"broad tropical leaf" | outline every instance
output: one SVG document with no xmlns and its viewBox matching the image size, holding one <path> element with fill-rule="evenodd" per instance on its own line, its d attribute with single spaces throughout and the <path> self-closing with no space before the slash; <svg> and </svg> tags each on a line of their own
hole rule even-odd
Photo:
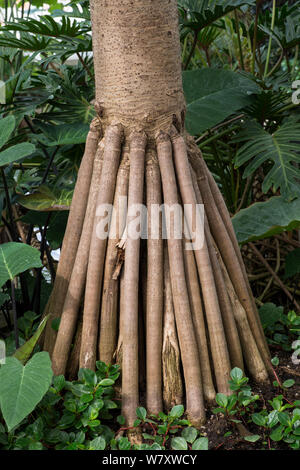
<svg viewBox="0 0 300 470">
<path fill-rule="evenodd" d="M 271 198 L 267 201 L 254 204 L 245 209 L 240 210 L 232 219 L 237 238 L 239 243 L 244 243 L 269 237 L 282 232 L 300 228 L 300 198 L 296 199 L 290 202 L 287 201 L 281 196 Z"/>
<path fill-rule="evenodd" d="M 263 192 L 266 192 L 273 186 L 276 191 L 280 187 L 281 194 L 288 198 L 292 198 L 300 194 L 299 188 L 300 172 L 298 166 L 300 162 L 300 124 L 291 119 L 287 121 L 272 134 L 268 132 L 256 122 L 248 123 L 244 130 L 235 138 L 235 141 L 242 142 L 246 142 L 239 150 L 235 159 L 236 168 L 250 161 L 244 172 L 243 177 L 246 178 L 265 162 L 271 162 L 275 163 L 265 177 L 262 188 Z"/>
<path fill-rule="evenodd" d="M 52 16 L 57 17 L 66 16 L 74 18 L 80 18 L 88 20 L 90 20 L 90 17 L 89 2 L 87 1 L 83 2 L 76 2 L 81 4 L 79 9 L 79 5 L 74 2 L 72 2 L 67 6 L 72 9 L 70 10 L 72 11 L 66 11 L 57 9 L 52 12 Z"/>
<path fill-rule="evenodd" d="M 188 14 L 188 19 L 184 21 L 184 25 L 196 30 L 200 30 L 205 27 L 210 25 L 232 11 L 245 5 L 251 6 L 256 4 L 254 0 L 211 0 L 179 0 L 178 3 L 181 9 Z"/>
<path fill-rule="evenodd" d="M 39 140 L 44 144 L 48 146 L 69 145 L 73 145 L 83 143 L 85 142 L 89 129 L 89 125 L 82 123 L 74 124 L 54 125 L 50 125 L 39 123 L 37 127 L 44 133 L 38 136 Z"/>
<path fill-rule="evenodd" d="M 21 243 L 10 242 L 0 245 L 0 288 L 4 285 L 6 281 L 15 279 L 14 277 L 30 268 L 37 267 L 35 268 L 42 267 L 39 251 L 35 248 L 25 244 Z"/>
<path fill-rule="evenodd" d="M 19 33 L 20 37 L 18 38 L 13 34 L 7 31 L 5 31 L 0 37 L 0 46 L 19 49 L 21 50 L 28 51 L 32 52 L 37 51 L 41 52 L 47 48 L 53 39 L 34 35 L 22 32 Z"/>
<path fill-rule="evenodd" d="M 66 190 L 56 191 L 51 190 L 48 186 L 41 186 L 38 191 L 32 194 L 27 195 L 18 197 L 18 202 L 23 206 L 30 210 L 43 211 L 60 211 L 69 210 L 72 201 L 73 191 Z"/>
<path fill-rule="evenodd" d="M 89 31 L 91 28 L 84 23 L 78 22 L 75 20 L 72 21 L 67 17 L 63 15 L 61 23 L 56 21 L 49 15 L 43 15 L 45 16 L 40 16 L 38 20 L 33 18 L 21 19 L 15 22 L 9 22 L 1 29 L 4 31 L 18 31 L 30 33 L 37 35 L 55 38 L 62 38 L 64 39 L 76 37 Z"/>
<path fill-rule="evenodd" d="M 51 383 L 53 374 L 49 354 L 46 352 L 41 352 L 34 355 L 32 358 L 24 367 L 19 360 L 13 357 L 8 357 L 5 364 L 0 367 L 0 405 L 3 416 L 9 431 L 23 420 L 36 406 L 41 400 L 47 391 Z"/>
<path fill-rule="evenodd" d="M 10 137 L 15 127 L 15 120 L 14 116 L 11 115 L 1 119 L 0 124 L 0 149 L 6 144 Z"/>
<path fill-rule="evenodd" d="M 16 350 L 13 356 L 17 359 L 23 364 L 25 364 L 29 359 L 33 351 L 35 346 L 41 335 L 46 325 L 49 316 L 45 316 L 47 317 L 44 317 L 33 336 L 24 344 Z"/>
<path fill-rule="evenodd" d="M 6 165 L 15 162 L 24 158 L 30 155 L 35 151 L 35 147 L 33 144 L 25 142 L 8 148 L 0 153 L 0 166 Z"/>
<path fill-rule="evenodd" d="M 251 80 L 244 76 L 233 72 L 220 69 L 212 69 L 211 68 L 183 72 L 183 84 L 187 105 L 186 127 L 189 132 L 194 135 L 199 134 L 205 130 L 210 128 L 221 122 L 233 113 L 251 103 L 251 94 L 260 92 L 259 87 Z"/>
</svg>

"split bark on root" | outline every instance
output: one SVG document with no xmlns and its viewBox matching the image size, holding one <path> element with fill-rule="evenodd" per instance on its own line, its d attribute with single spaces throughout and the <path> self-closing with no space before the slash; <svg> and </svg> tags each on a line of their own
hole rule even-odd
<svg viewBox="0 0 300 470">
<path fill-rule="evenodd" d="M 205 422 L 205 403 L 212 404 L 216 392 L 229 393 L 228 380 L 231 367 L 245 368 L 257 382 L 266 382 L 272 370 L 266 345 L 257 316 L 244 269 L 226 208 L 197 147 L 192 145 L 188 137 L 171 127 L 169 133 L 164 131 L 157 132 L 156 139 L 148 138 L 144 131 L 125 132 L 121 125 L 108 126 L 104 137 L 92 149 L 89 191 L 75 217 L 71 210 L 66 239 L 70 238 L 73 226 L 80 232 L 71 254 L 68 243 L 64 242 L 58 276 L 55 281 L 54 292 L 63 291 L 65 297 L 51 295 L 49 310 L 62 318 L 57 336 L 49 327 L 46 333 L 44 347 L 52 353 L 54 373 L 75 375 L 76 367 L 95 368 L 96 360 L 120 363 L 122 373 L 122 411 L 130 427 L 136 419 L 135 411 L 140 402 L 140 370 L 146 370 L 146 405 L 150 413 L 156 413 L 185 401 L 189 419 L 197 427 Z M 172 231 L 176 225 L 167 227 L 167 238 L 161 220 L 155 226 L 152 209 L 163 205 L 189 204 L 192 209 L 185 217 L 184 239 L 178 239 Z M 143 203 L 148 207 L 148 237 L 145 256 L 141 256 L 140 239 L 132 236 L 129 229 L 131 221 L 137 217 L 137 212 L 127 209 Z M 195 221 L 192 215 L 204 201 L 203 247 L 190 250 L 186 250 L 187 243 L 193 243 L 195 235 Z M 106 204 L 113 204 L 114 209 L 109 229 L 112 235 L 102 240 L 97 233 L 104 217 L 96 210 Z M 145 292 L 145 319 L 139 296 L 140 291 Z M 140 277 L 140 263 L 146 259 L 146 276 Z M 75 194 L 82 190 L 82 180 L 78 178 Z M 140 352 L 141 344 L 146 344 L 146 357 Z M 67 249 L 72 265 L 65 263 Z M 123 203 L 128 195 L 128 205 Z M 198 237 L 202 228 L 198 226 Z"/>
</svg>

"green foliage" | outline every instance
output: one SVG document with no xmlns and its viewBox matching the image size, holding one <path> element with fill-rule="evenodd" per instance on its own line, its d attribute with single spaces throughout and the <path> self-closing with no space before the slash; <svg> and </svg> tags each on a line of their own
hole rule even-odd
<svg viewBox="0 0 300 470">
<path fill-rule="evenodd" d="M 15 118 L 12 116 L 7 116 L 7 117 L 1 120 L 0 123 L 0 149 L 5 144 L 6 144 L 9 139 L 10 136 L 14 130 L 15 126 Z"/>
<path fill-rule="evenodd" d="M 239 243 L 246 243 L 250 241 L 258 240 L 271 237 L 274 235 L 300 228 L 300 197 L 290 202 L 286 201 L 283 196 L 275 196 L 264 202 L 255 203 L 246 208 L 239 211 L 232 219 L 233 224 L 237 238 Z"/>
<path fill-rule="evenodd" d="M 80 123 L 68 124 L 57 126 L 47 125 L 39 122 L 38 127 L 42 132 L 42 134 L 38 136 L 39 141 L 43 144 L 50 147 L 54 146 L 67 145 L 74 145 L 78 144 L 85 143 L 86 139 L 89 129 L 89 125 L 84 123 Z"/>
<path fill-rule="evenodd" d="M 299 410 L 300 401 L 296 401 L 292 403 L 285 399 L 284 395 L 275 396 L 272 400 L 268 400 L 268 407 L 265 406 L 258 412 L 258 405 L 261 397 L 252 393 L 251 388 L 247 385 L 248 379 L 239 368 L 234 368 L 231 372 L 230 388 L 234 393 L 228 396 L 220 393 L 216 394 L 216 403 L 220 406 L 212 411 L 215 413 L 222 413 L 231 425 L 235 426 L 237 423 L 246 422 L 254 423 L 259 429 L 254 431 L 261 434 L 250 434 L 244 438 L 247 442 L 254 443 L 262 440 L 262 446 L 267 445 L 267 439 L 276 442 L 282 440 L 289 445 L 291 449 L 300 449 L 300 408 Z M 294 385 L 294 380 L 290 379 L 282 384 L 284 390 Z"/>
<path fill-rule="evenodd" d="M 283 307 L 278 307 L 274 304 L 269 302 L 264 304 L 259 310 L 259 313 L 263 327 L 269 343 L 272 345 L 280 346 L 284 350 L 291 351 L 293 341 L 297 340 L 297 333 L 300 334 L 300 316 L 293 311 L 290 311 L 285 315 Z"/>
<path fill-rule="evenodd" d="M 194 135 L 198 135 L 205 130 L 218 124 L 235 112 L 248 105 L 251 101 L 250 95 L 259 92 L 258 86 L 246 77 L 233 72 L 220 69 L 210 69 L 187 71 L 183 73 L 183 84 L 187 105 L 186 127 L 189 132 Z"/>
<path fill-rule="evenodd" d="M 300 124 L 291 119 L 288 120 L 274 132 L 270 133 L 257 123 L 247 123 L 247 127 L 234 139 L 238 142 L 246 142 L 239 150 L 236 156 L 235 161 L 236 166 L 239 167 L 246 163 L 250 162 L 245 169 L 243 174 L 244 178 L 249 176 L 266 161 L 273 161 L 274 164 L 272 168 L 266 175 L 263 184 L 262 189 L 265 193 L 273 186 L 275 191 L 280 187 L 282 195 L 290 199 L 299 196 L 299 184 L 300 172 L 297 165 L 299 161 L 299 154 L 295 143 L 299 138 L 300 128 Z"/>
<path fill-rule="evenodd" d="M 207 438 L 199 436 L 199 431 L 190 425 L 189 421 L 183 418 L 184 413 L 184 409 L 183 405 L 175 405 L 168 414 L 161 412 L 158 416 L 154 415 L 147 416 L 146 408 L 140 407 L 136 409 L 137 419 L 134 424 L 140 427 L 148 432 L 143 432 L 143 437 L 145 441 L 151 442 L 151 444 L 144 443 L 140 446 L 128 447 L 140 450 L 164 450 L 169 447 L 174 450 L 185 450 L 189 449 L 198 450 L 208 450 L 208 442 Z M 116 444 L 120 450 L 120 442 L 117 437 Z M 124 424 L 123 417 L 119 417 L 120 424 Z"/>
<path fill-rule="evenodd" d="M 285 278 L 289 278 L 294 276 L 300 274 L 300 248 L 296 248 L 296 249 L 288 253 L 285 259 Z"/>
<path fill-rule="evenodd" d="M 41 267 L 40 252 L 39 254 L 38 250 L 28 245 L 19 243 L 9 242 L 4 244 L 0 245 L 0 288 L 4 285 L 7 280 L 13 280 L 15 276 L 31 268 L 36 267 Z"/>
<path fill-rule="evenodd" d="M 274 442 L 283 441 L 288 444 L 291 449 L 300 450 L 300 407 L 299 409 L 300 402 L 296 402 L 293 404 L 284 404 L 282 394 L 269 401 L 273 411 L 264 410 L 259 413 L 254 413 L 252 416 L 252 420 L 262 431 L 264 437 L 268 436 Z"/>
<path fill-rule="evenodd" d="M 80 369 L 77 381 L 69 382 L 62 376 L 53 377 L 52 385 L 50 388 L 52 373 L 43 398 L 35 409 L 34 414 L 29 417 L 16 429 L 7 435 L 3 430 L 0 434 L 0 441 L 5 449 L 24 449 L 29 450 L 33 446 L 37 449 L 54 448 L 58 450 L 75 450 L 79 449 L 94 450 L 103 450 L 110 442 L 114 436 L 114 432 L 101 421 L 113 419 L 111 413 L 118 408 L 118 403 L 115 399 L 113 386 L 119 375 L 118 366 L 107 366 L 99 360 L 96 372 L 86 369 Z M 44 355 L 47 353 L 37 353 L 26 367 L 40 354 Z"/>
<path fill-rule="evenodd" d="M 215 22 L 227 14 L 240 7 L 246 5 L 254 5 L 254 0 L 229 0 L 225 2 L 221 0 L 206 0 L 202 1 L 198 0 L 179 0 L 178 3 L 182 13 L 186 13 L 187 17 L 182 24 L 194 30 L 199 30 Z"/>
<path fill-rule="evenodd" d="M 69 210 L 72 200 L 73 192 L 65 189 L 62 190 L 52 189 L 44 185 L 39 187 L 39 190 L 31 194 L 18 197 L 18 202 L 23 206 L 30 210 L 43 211 L 62 211 Z"/>
<path fill-rule="evenodd" d="M 22 159 L 27 156 L 31 155 L 35 150 L 35 146 L 29 143 L 24 143 L 18 144 L 8 148 L 0 152 L 0 166 L 8 165 L 9 164 Z M 15 118 L 12 116 L 7 116 L 0 121 L 0 148 L 6 144 L 15 128 Z"/>
<path fill-rule="evenodd" d="M 147 417 L 147 411 L 142 407 L 137 409 L 137 420 L 135 425 L 143 429 L 144 444 L 132 445 L 127 437 L 122 436 L 120 430 L 126 429 L 124 416 L 117 416 L 119 401 L 115 396 L 114 385 L 119 376 L 119 367 L 115 365 L 107 365 L 98 360 L 96 372 L 86 369 L 80 369 L 77 380 L 72 382 L 68 381 L 62 376 L 54 376 L 50 387 L 52 372 L 48 378 L 48 385 L 44 388 L 37 401 L 37 393 L 45 383 L 36 388 L 36 393 L 30 402 L 31 412 L 34 397 L 37 405 L 34 411 L 25 419 L 29 407 L 22 407 L 23 412 L 18 422 L 14 423 L 14 428 L 8 425 L 8 434 L 0 420 L 0 448 L 5 449 L 41 450 L 45 449 L 66 450 L 150 450 L 179 449 L 208 450 L 208 439 L 204 437 L 183 418 L 184 408 L 181 404 L 174 407 L 169 414 L 162 413 L 158 416 Z M 8 369 L 13 364 L 18 370 L 23 367 L 16 358 L 9 358 L 8 364 L 0 369 L 0 376 L 6 370 L 5 380 L 9 376 L 9 383 L 13 382 L 14 371 Z M 22 398 L 29 397 L 27 374 L 26 368 L 33 362 L 36 370 L 41 356 L 48 353 L 37 353 L 25 367 L 24 378 L 27 380 Z M 116 431 L 107 426 L 105 422 L 114 420 L 122 427 Z M 2 403 L 8 403 L 8 391 L 5 390 L 5 396 Z M 44 377 L 49 369 L 47 365 L 44 372 Z M 0 400 L 1 404 L 2 390 L 0 386 Z M 6 415 L 2 409 L 3 416 L 7 422 Z M 11 406 L 15 403 L 12 396 Z"/>
<path fill-rule="evenodd" d="M 17 349 L 13 356 L 19 360 L 22 364 L 25 364 L 29 359 L 40 337 L 43 332 L 47 322 L 49 316 L 45 316 L 38 327 L 36 331 L 30 339 L 20 347 Z M 35 313 L 31 312 L 29 313 L 33 313 L 34 317 L 33 316 L 34 320 L 36 318 Z"/>
<path fill-rule="evenodd" d="M 231 370 L 229 384 L 231 389 L 234 393 L 228 396 L 218 392 L 215 399 L 219 407 L 212 410 L 215 414 L 222 413 L 230 422 L 237 423 L 242 422 L 242 417 L 255 407 L 255 403 L 259 399 L 258 395 L 253 394 L 249 385 L 247 385 L 249 379 L 245 377 L 242 370 L 236 367 Z"/>
<path fill-rule="evenodd" d="M 2 414 L 9 431 L 19 424 L 27 415 L 33 411 L 36 406 L 41 400 L 49 388 L 52 378 L 52 373 L 51 362 L 48 353 L 42 352 L 36 354 L 24 367 L 18 359 L 12 357 L 8 357 L 5 364 L 0 367 L 0 405 Z"/>
</svg>

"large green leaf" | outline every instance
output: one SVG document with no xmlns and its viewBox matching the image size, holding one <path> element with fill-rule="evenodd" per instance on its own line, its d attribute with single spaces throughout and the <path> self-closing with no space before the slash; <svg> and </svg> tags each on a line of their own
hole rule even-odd
<svg viewBox="0 0 300 470">
<path fill-rule="evenodd" d="M 60 211 L 69 210 L 71 203 L 73 194 L 73 190 L 65 190 L 57 191 L 53 190 L 46 186 L 42 186 L 35 193 L 18 197 L 18 202 L 23 206 L 30 210 L 43 211 Z"/>
<path fill-rule="evenodd" d="M 236 168 L 250 161 L 245 170 L 243 176 L 246 178 L 259 168 L 265 161 L 273 161 L 274 164 L 265 177 L 262 188 L 263 192 L 267 192 L 273 185 L 275 190 L 280 188 L 281 194 L 288 198 L 292 198 L 300 194 L 299 186 L 300 175 L 300 171 L 298 166 L 300 161 L 300 124 L 291 119 L 289 119 L 272 134 L 266 131 L 262 126 L 255 122 L 248 122 L 244 129 L 235 139 L 235 141 L 242 142 L 246 142 L 239 150 L 235 159 Z"/>
<path fill-rule="evenodd" d="M 30 18 L 18 19 L 17 21 L 11 22 L 7 22 L 5 26 L 1 29 L 4 31 L 17 31 L 30 33 L 42 36 L 67 39 L 79 36 L 86 33 L 90 30 L 90 26 L 85 23 L 78 22 L 65 16 L 62 17 L 61 22 L 56 21 L 49 15 L 42 15 L 38 19 Z"/>
<path fill-rule="evenodd" d="M 46 352 L 41 352 L 34 355 L 32 359 L 24 367 L 19 360 L 13 357 L 8 357 L 5 364 L 0 367 L 0 402 L 1 410 L 9 431 L 23 420 L 27 415 L 33 411 L 36 406 L 41 400 L 47 391 L 51 383 L 53 374 L 51 367 L 50 355 Z"/>
<path fill-rule="evenodd" d="M 235 72 L 209 68 L 183 72 L 183 84 L 187 105 L 186 127 L 191 134 L 197 135 L 221 122 L 233 113 L 246 106 L 251 103 L 251 95 L 260 91 L 259 87 L 251 80 L 246 77 Z"/>
<path fill-rule="evenodd" d="M 241 210 L 234 216 L 232 220 L 236 234 L 239 243 L 244 243 L 269 237 L 282 232 L 300 228 L 300 198 L 296 199 L 290 202 L 286 201 L 282 196 L 271 197 L 267 202 L 255 203 L 247 208 Z"/>
<path fill-rule="evenodd" d="M 181 9 L 188 14 L 188 18 L 184 21 L 184 25 L 189 27 L 195 30 L 199 30 L 210 25 L 232 11 L 245 5 L 255 5 L 255 0 L 184 0 L 179 0 L 178 4 Z"/>
<path fill-rule="evenodd" d="M 34 334 L 27 342 L 17 349 L 13 356 L 19 360 L 23 365 L 27 362 L 31 355 L 37 342 L 39 339 L 46 325 L 49 316 L 47 316 L 43 318 L 43 319 L 38 327 L 38 328 Z"/>
<path fill-rule="evenodd" d="M 8 148 L 0 153 L 0 166 L 6 165 L 17 161 L 22 159 L 27 156 L 31 155 L 35 150 L 35 146 L 33 144 L 25 142 L 26 143 L 21 143 L 14 146 Z"/>
<path fill-rule="evenodd" d="M 272 327 L 276 322 L 280 321 L 283 315 L 283 307 L 279 306 L 274 305 L 276 304 L 270 303 L 265 303 L 264 305 L 260 307 L 259 312 L 260 317 L 263 328 L 270 327 Z"/>
<path fill-rule="evenodd" d="M 15 127 L 15 120 L 14 116 L 10 115 L 0 120 L 0 150 L 6 142 L 7 142 Z"/>
<path fill-rule="evenodd" d="M 13 280 L 15 276 L 31 268 L 36 267 L 42 267 L 39 251 L 35 248 L 25 244 L 13 242 L 8 242 L 0 245 L 0 288 L 4 285 L 7 280 Z"/>
<path fill-rule="evenodd" d="M 44 144 L 48 146 L 69 145 L 73 145 L 83 143 L 85 142 L 89 129 L 89 125 L 82 123 L 73 124 L 55 125 L 50 125 L 39 123 L 38 126 L 40 130 L 44 133 L 38 136 L 39 140 Z"/>
</svg>

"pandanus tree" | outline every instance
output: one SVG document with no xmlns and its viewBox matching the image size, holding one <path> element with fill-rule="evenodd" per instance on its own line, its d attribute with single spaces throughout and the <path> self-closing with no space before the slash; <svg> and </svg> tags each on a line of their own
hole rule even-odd
<svg viewBox="0 0 300 470">
<path fill-rule="evenodd" d="M 189 420 L 197 427 L 205 422 L 205 405 L 213 402 L 216 392 L 229 393 L 228 381 L 231 368 L 236 366 L 247 371 L 256 382 L 267 382 L 272 371 L 268 349 L 229 214 L 218 187 L 193 139 L 184 131 L 185 103 L 182 86 L 177 4 L 175 0 L 93 0 L 91 4 L 96 91 L 95 107 L 97 116 L 91 124 L 72 202 L 53 291 L 46 309 L 49 316 L 43 348 L 51 353 L 54 374 L 75 374 L 79 367 L 94 369 L 97 360 L 121 365 L 122 412 L 129 426 L 134 422 L 141 396 L 146 396 L 147 411 L 155 413 L 185 401 Z M 171 229 L 164 237 L 161 223 L 156 237 L 151 235 L 151 210 L 162 205 L 166 207 L 189 206 L 194 214 L 201 203 L 204 207 L 203 228 L 204 238 L 200 247 L 186 250 L 186 245 L 194 236 L 194 219 L 184 212 L 184 237 L 175 236 Z M 148 209 L 148 240 L 130 236 L 128 226 L 135 217 L 130 208 L 143 203 Z M 103 214 L 98 208 L 114 206 L 112 219 L 118 215 L 118 224 L 107 224 L 118 228 L 106 238 L 98 235 L 99 224 L 103 223 Z M 58 333 L 52 327 L 54 318 L 60 318 Z M 128 204 L 119 204 L 126 196 Z"/>
</svg>

